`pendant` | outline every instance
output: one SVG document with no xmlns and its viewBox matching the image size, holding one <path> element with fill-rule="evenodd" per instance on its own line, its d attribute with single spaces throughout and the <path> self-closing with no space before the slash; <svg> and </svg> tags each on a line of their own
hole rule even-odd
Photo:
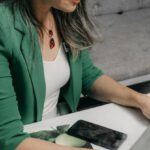
<svg viewBox="0 0 150 150">
<path fill-rule="evenodd" d="M 49 30 L 49 37 L 52 37 L 53 35 L 53 31 L 51 30 Z"/>
<path fill-rule="evenodd" d="M 53 38 L 51 38 L 50 41 L 49 45 L 50 43 L 49 47 L 50 45 L 50 49 L 53 49 L 55 46 L 55 42 Z"/>
<path fill-rule="evenodd" d="M 53 37 L 52 39 L 53 33 L 52 29 L 51 31 L 50 29 L 49 32 L 50 42 L 49 43 L 50 49 L 53 49 L 55 46 L 55 42 Z"/>
</svg>

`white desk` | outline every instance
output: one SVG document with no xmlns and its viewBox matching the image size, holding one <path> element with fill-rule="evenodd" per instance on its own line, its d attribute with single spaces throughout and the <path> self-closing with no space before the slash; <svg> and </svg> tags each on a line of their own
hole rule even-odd
<svg viewBox="0 0 150 150">
<path fill-rule="evenodd" d="M 72 124 L 76 121 L 80 119 L 86 120 L 103 126 L 107 127 L 126 133 L 128 136 L 125 142 L 120 146 L 119 150 L 129 150 L 131 147 L 143 133 L 146 129 L 148 126 L 150 122 L 145 118 L 139 110 L 134 109 L 120 106 L 115 104 L 109 104 L 101 106 L 82 111 L 74 113 L 48 120 L 40 122 L 25 126 L 25 131 L 28 132 L 32 132 L 47 129 L 49 129 L 58 125 L 67 124 Z M 94 147 L 95 149 L 100 150 L 106 150 L 105 148 L 99 147 Z"/>
</svg>

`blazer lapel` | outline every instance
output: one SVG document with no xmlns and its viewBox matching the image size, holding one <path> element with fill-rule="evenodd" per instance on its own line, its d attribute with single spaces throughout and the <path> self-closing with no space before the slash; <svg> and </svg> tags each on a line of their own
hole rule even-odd
<svg viewBox="0 0 150 150">
<path fill-rule="evenodd" d="M 72 112 L 75 112 L 77 110 L 77 106 L 80 98 L 81 93 L 82 81 L 82 68 L 81 68 L 82 66 L 80 61 L 79 58 L 76 60 L 74 60 L 74 59 L 71 52 L 70 48 L 68 47 L 64 44 L 63 43 L 64 47 L 63 47 L 66 52 L 68 60 L 70 67 L 70 79 L 66 85 L 61 89 L 61 95 L 64 97 L 68 104 L 71 109 Z"/>
<path fill-rule="evenodd" d="M 19 10 L 18 9 L 15 13 L 15 29 L 19 31 L 22 35 L 22 39 L 20 47 L 20 49 L 25 60 L 31 80 L 33 86 L 35 97 L 36 103 L 35 101 L 36 113 L 34 114 L 38 114 L 36 116 L 36 121 L 40 121 L 42 117 L 43 105 L 44 105 L 45 93 L 46 89 L 45 84 L 44 74 L 42 56 L 38 40 L 38 34 L 36 30 L 32 25 L 31 28 L 31 34 L 30 32 L 26 26 L 26 25 L 22 18 L 21 17 Z"/>
</svg>

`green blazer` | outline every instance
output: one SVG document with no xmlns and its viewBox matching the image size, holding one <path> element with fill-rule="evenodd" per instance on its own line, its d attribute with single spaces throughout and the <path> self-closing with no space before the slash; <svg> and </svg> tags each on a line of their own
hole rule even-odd
<svg viewBox="0 0 150 150">
<path fill-rule="evenodd" d="M 32 26 L 31 30 L 32 34 L 31 36 L 29 29 L 25 23 L 18 9 L 16 9 L 14 14 L 9 7 L 4 4 L 0 4 L 0 15 L 1 13 L 0 22 L 0 149 L 5 150 L 13 150 L 17 147 L 20 142 L 29 136 L 29 134 L 23 132 L 23 125 L 35 122 L 41 120 L 42 116 L 43 107 L 45 96 L 45 84 L 41 51 L 38 40 L 38 34 L 35 28 Z M 65 86 L 61 88 L 60 97 L 58 98 L 63 98 L 68 104 L 73 113 L 76 110 L 80 97 L 80 93 L 88 94 L 90 88 L 93 82 L 99 77 L 103 74 L 101 70 L 94 66 L 92 61 L 89 55 L 89 51 L 86 49 L 81 52 L 76 60 L 73 59 L 71 51 L 64 41 L 63 46 L 66 52 L 67 57 L 70 67 L 71 74 L 70 78 L 68 82 Z"/>
</svg>

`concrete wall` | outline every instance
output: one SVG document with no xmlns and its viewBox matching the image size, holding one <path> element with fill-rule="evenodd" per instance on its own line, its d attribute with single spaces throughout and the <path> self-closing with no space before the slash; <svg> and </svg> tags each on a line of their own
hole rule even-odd
<svg viewBox="0 0 150 150">
<path fill-rule="evenodd" d="M 88 7 L 87 5 L 90 14 L 99 15 L 107 14 L 116 13 L 124 11 L 134 10 L 147 7 L 150 7 L 150 0 L 87 0 L 88 2 Z"/>
<path fill-rule="evenodd" d="M 104 41 L 100 42 L 93 46 L 91 54 L 96 65 L 100 68 L 107 74 L 117 80 L 122 81 L 139 77 L 147 75 L 150 75 L 150 0 L 88 0 L 88 13 L 92 14 L 92 19 L 96 26 L 98 33 L 102 35 Z M 123 11 L 123 13 L 117 13 Z"/>
</svg>

